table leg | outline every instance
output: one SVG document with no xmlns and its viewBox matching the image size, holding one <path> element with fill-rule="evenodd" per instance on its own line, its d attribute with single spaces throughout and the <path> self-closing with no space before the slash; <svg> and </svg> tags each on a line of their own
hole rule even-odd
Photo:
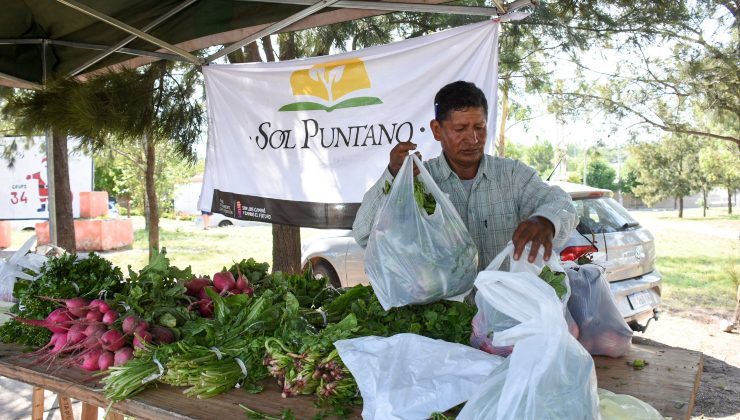
<svg viewBox="0 0 740 420">
<path fill-rule="evenodd" d="M 82 406 L 81 420 L 97 420 L 98 416 L 98 407 L 88 403 L 84 402 L 83 401 Z"/>
<path fill-rule="evenodd" d="M 108 420 L 124 420 L 124 416 L 121 414 L 116 412 L 110 411 L 107 417 L 105 418 Z"/>
<path fill-rule="evenodd" d="M 39 387 L 33 387 L 32 398 L 32 420 L 43 420 L 44 406 L 44 389 Z"/>
<path fill-rule="evenodd" d="M 71 403 L 70 398 L 65 396 L 59 395 L 58 400 L 59 398 L 59 406 L 62 420 L 74 420 L 74 415 Z"/>
</svg>

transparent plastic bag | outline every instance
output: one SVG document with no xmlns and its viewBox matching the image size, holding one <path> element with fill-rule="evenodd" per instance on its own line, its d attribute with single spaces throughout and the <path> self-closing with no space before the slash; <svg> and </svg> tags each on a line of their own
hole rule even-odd
<svg viewBox="0 0 740 420">
<path fill-rule="evenodd" d="M 603 420 L 663 420 L 664 418 L 654 407 L 632 396 L 624 394 L 616 394 L 604 389 L 598 389 L 600 412 Z"/>
<path fill-rule="evenodd" d="M 513 346 L 495 347 L 492 342 L 494 335 L 498 332 L 506 330 L 520 323 L 519 322 L 490 305 L 480 304 L 476 294 L 476 303 L 478 310 L 472 321 L 471 345 L 489 353 L 506 357 L 511 353 Z M 506 259 L 510 257 L 509 272 L 529 273 L 538 276 L 544 267 L 549 266 L 553 272 L 565 272 L 556 257 L 548 261 L 544 262 L 544 249 L 540 248 L 538 255 L 533 263 L 529 263 L 525 258 L 529 253 L 529 244 L 525 248 L 522 258 L 517 261 L 513 259 L 514 245 L 510 242 L 505 249 L 494 258 L 485 270 L 490 271 L 498 270 L 503 264 Z M 567 277 L 565 281 L 566 294 L 560 298 L 563 308 L 563 312 L 567 320 L 567 311 L 566 304 L 571 293 Z M 577 336 L 575 324 L 568 322 L 568 328 L 574 336 Z"/>
<path fill-rule="evenodd" d="M 568 308 L 580 330 L 579 341 L 588 352 L 593 355 L 604 355 L 612 357 L 620 357 L 624 355 L 630 350 L 633 331 L 626 323 L 617 306 L 602 268 L 591 264 L 575 266 L 566 269 L 572 290 Z"/>
<path fill-rule="evenodd" d="M 480 385 L 503 360 L 467 346 L 407 333 L 388 337 L 378 337 L 370 336 L 338 341 L 334 343 L 343 362 L 350 370 L 358 385 L 363 399 L 362 417 L 366 420 L 375 419 L 389 420 L 398 419 L 427 419 L 435 412 L 443 412 L 465 401 L 476 392 Z"/>
<path fill-rule="evenodd" d="M 385 202 L 377 214 L 365 252 L 365 271 L 381 305 L 387 310 L 394 307 L 431 302 L 446 298 L 460 297 L 471 290 L 477 272 L 478 258 L 476 246 L 454 207 L 447 197 L 438 187 L 416 155 L 410 155 L 404 162 L 393 184 Z M 429 215 L 417 205 L 414 197 L 413 180 L 413 162 L 419 169 L 419 179 L 436 201 L 435 213 Z"/>
<path fill-rule="evenodd" d="M 480 387 L 478 392 L 469 400 L 459 415 L 457 419 L 520 419 L 524 420 L 557 419 L 599 419 L 599 409 L 594 364 L 591 357 L 569 332 L 564 314 L 563 301 L 558 298 L 553 288 L 534 274 L 535 267 L 522 272 L 482 271 L 474 282 L 477 289 L 476 302 L 480 311 L 499 312 L 515 320 L 518 324 L 493 335 L 492 345 L 496 347 L 514 346 L 511 354 Z"/>
</svg>

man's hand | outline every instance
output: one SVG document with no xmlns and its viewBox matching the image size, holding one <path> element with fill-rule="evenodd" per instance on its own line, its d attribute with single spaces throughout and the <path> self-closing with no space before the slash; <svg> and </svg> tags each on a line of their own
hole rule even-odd
<svg viewBox="0 0 740 420">
<path fill-rule="evenodd" d="M 546 218 L 540 216 L 536 216 L 528 219 L 519 224 L 513 235 L 512 240 L 515 247 L 513 259 L 518 261 L 527 242 L 531 242 L 531 247 L 528 260 L 531 263 L 535 261 L 540 246 L 544 246 L 544 260 L 549 261 L 552 251 L 552 241 L 555 231 L 553 224 Z"/>
<path fill-rule="evenodd" d="M 388 168 L 392 176 L 396 176 L 409 152 L 416 149 L 416 144 L 410 142 L 400 142 L 391 150 L 390 155 L 389 164 Z M 414 165 L 414 176 L 418 175 L 419 171 Z M 414 153 L 421 159 L 421 154 L 418 152 Z"/>
</svg>

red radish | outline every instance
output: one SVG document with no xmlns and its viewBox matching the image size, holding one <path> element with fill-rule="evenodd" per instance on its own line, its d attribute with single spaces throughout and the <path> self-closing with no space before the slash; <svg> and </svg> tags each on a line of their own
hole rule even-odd
<svg viewBox="0 0 740 420">
<path fill-rule="evenodd" d="M 243 288 L 243 293 L 251 297 L 254 295 L 254 292 L 252 287 L 248 286 L 244 289 Z"/>
<path fill-rule="evenodd" d="M 218 294 L 218 291 L 212 286 L 208 286 L 206 287 L 205 287 L 200 291 L 198 296 L 199 300 L 209 300 L 211 299 L 208 295 L 206 291 L 209 290 L 213 291 L 214 293 Z"/>
<path fill-rule="evenodd" d="M 158 325 L 154 325 L 151 330 L 152 337 L 156 343 L 161 344 L 167 344 L 171 343 L 175 341 L 175 335 L 173 331 L 169 328 Z"/>
<path fill-rule="evenodd" d="M 208 300 L 202 300 L 198 305 L 201 316 L 210 318 L 214 316 L 213 309 L 213 304 L 211 300 L 210 299 Z"/>
<path fill-rule="evenodd" d="M 90 302 L 89 307 L 90 310 L 96 309 L 100 312 L 103 313 L 107 313 L 110 309 L 109 305 L 103 300 L 101 299 L 95 299 Z"/>
<path fill-rule="evenodd" d="M 122 329 L 125 334 L 132 334 L 139 324 L 139 318 L 135 316 L 131 315 L 130 315 L 125 318 L 124 319 L 122 323 Z"/>
<path fill-rule="evenodd" d="M 110 351 L 102 351 L 98 359 L 98 366 L 99 370 L 104 371 L 108 369 L 109 367 L 114 365 L 114 353 Z"/>
<path fill-rule="evenodd" d="M 102 351 L 98 349 L 93 349 L 83 354 L 80 361 L 80 367 L 86 370 L 90 371 L 94 371 L 99 369 L 98 360 Z"/>
<path fill-rule="evenodd" d="M 73 298 L 64 300 L 65 305 L 67 308 L 70 314 L 77 318 L 81 318 L 85 317 L 88 311 L 88 306 L 89 302 L 85 299 L 80 297 Z"/>
<path fill-rule="evenodd" d="M 113 366 L 120 366 L 126 364 L 129 360 L 133 358 L 133 354 L 134 352 L 132 347 L 125 346 L 115 352 L 114 357 L 114 361 Z"/>
<path fill-rule="evenodd" d="M 249 283 L 247 277 L 243 274 L 239 274 L 238 278 L 236 280 L 236 287 L 243 291 L 248 287 L 249 287 Z"/>
<path fill-rule="evenodd" d="M 152 341 L 152 335 L 147 331 L 141 331 L 141 333 L 136 333 L 133 340 L 133 346 L 136 348 L 145 348 L 144 343 L 148 343 Z"/>
<path fill-rule="evenodd" d="M 197 297 L 202 289 L 207 286 L 211 286 L 212 282 L 207 278 L 203 277 L 201 278 L 196 278 L 186 283 L 185 286 L 187 290 L 187 294 L 191 296 Z"/>
<path fill-rule="evenodd" d="M 47 318 L 43 320 L 37 320 L 14 317 L 14 320 L 30 325 L 41 327 L 45 327 L 53 333 L 66 333 L 71 323 L 72 318 L 67 310 L 63 308 L 57 308 L 51 312 Z"/>
<path fill-rule="evenodd" d="M 89 311 L 88 311 L 85 318 L 89 321 L 94 322 L 101 322 L 103 317 L 103 314 L 97 310 L 91 310 Z"/>
<path fill-rule="evenodd" d="M 241 294 L 242 292 L 242 290 L 235 286 L 230 289 L 229 288 L 229 293 L 234 294 Z"/>
<path fill-rule="evenodd" d="M 66 339 L 68 345 L 72 345 L 77 344 L 83 341 L 87 337 L 84 333 L 86 326 L 82 324 L 74 324 L 69 328 Z"/>
<path fill-rule="evenodd" d="M 84 331 L 84 335 L 88 337 L 92 337 L 98 335 L 100 335 L 107 330 L 105 328 L 103 325 L 97 324 L 91 324 L 86 327 Z"/>
<path fill-rule="evenodd" d="M 213 283 L 216 288 L 219 292 L 229 291 L 235 285 L 235 281 L 234 277 L 232 273 L 228 271 L 221 271 L 223 272 L 216 273 L 213 278 Z"/>
<path fill-rule="evenodd" d="M 110 330 L 101 335 L 100 339 L 102 347 L 106 350 L 111 351 L 115 351 L 121 348 L 125 344 L 124 337 L 118 331 L 114 330 Z"/>
<path fill-rule="evenodd" d="M 103 323 L 107 325 L 111 325 L 117 320 L 119 315 L 116 311 L 110 310 L 103 314 L 102 321 Z"/>
</svg>

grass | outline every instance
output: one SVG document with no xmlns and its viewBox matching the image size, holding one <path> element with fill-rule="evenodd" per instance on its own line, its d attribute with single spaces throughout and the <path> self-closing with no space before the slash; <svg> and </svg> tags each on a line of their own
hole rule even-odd
<svg viewBox="0 0 740 420">
<path fill-rule="evenodd" d="M 686 209 L 684 219 L 678 219 L 676 211 L 633 211 L 633 216 L 655 235 L 657 254 L 657 266 L 663 275 L 663 308 L 674 311 L 684 311 L 696 308 L 724 312 L 733 310 L 740 270 L 740 215 L 727 216 L 725 207 L 710 209 L 707 219 L 703 218 L 700 209 Z M 272 262 L 272 242 L 270 225 L 258 224 L 248 227 L 232 227 L 203 230 L 193 222 L 162 219 L 161 225 L 160 245 L 167 248 L 171 263 L 179 267 L 192 266 L 193 273 L 211 275 L 232 262 L 251 257 L 260 262 Z M 147 256 L 147 234 L 141 217 L 134 217 L 135 241 L 131 250 L 102 253 L 105 257 L 124 269 L 130 264 L 135 271 L 145 266 Z M 17 248 L 30 236 L 31 232 L 13 232 L 13 249 Z M 322 235 L 324 231 L 303 228 L 300 235 L 303 241 Z"/>
</svg>

